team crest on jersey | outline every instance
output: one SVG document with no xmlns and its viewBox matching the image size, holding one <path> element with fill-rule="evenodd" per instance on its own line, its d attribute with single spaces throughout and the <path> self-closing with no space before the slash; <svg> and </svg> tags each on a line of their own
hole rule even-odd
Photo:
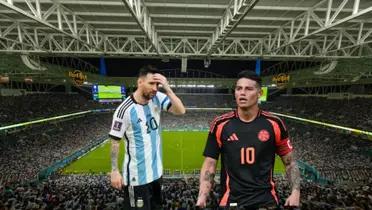
<svg viewBox="0 0 372 210">
<path fill-rule="evenodd" d="M 263 142 L 267 142 L 265 141 L 269 140 L 270 136 L 269 132 L 267 130 L 263 129 L 264 130 L 259 131 L 258 135 L 258 139 Z"/>
<path fill-rule="evenodd" d="M 122 126 L 122 122 L 116 121 L 114 121 L 113 130 L 120 131 Z"/>
</svg>

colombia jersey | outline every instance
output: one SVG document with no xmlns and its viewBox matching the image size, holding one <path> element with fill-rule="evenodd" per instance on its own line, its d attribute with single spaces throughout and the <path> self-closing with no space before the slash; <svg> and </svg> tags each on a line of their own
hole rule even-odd
<svg viewBox="0 0 372 210">
<path fill-rule="evenodd" d="M 250 122 L 244 122 L 240 120 L 237 110 L 225 114 L 218 117 L 212 122 L 206 146 L 203 155 L 217 160 L 221 153 L 221 191 L 220 206 L 229 206 L 230 203 L 236 203 L 240 207 L 256 207 L 267 204 L 274 203 L 278 204 L 278 198 L 275 191 L 275 187 L 272 178 L 275 158 L 275 154 L 283 156 L 292 151 L 292 147 L 289 140 L 286 127 L 282 120 L 268 112 L 260 110 L 254 120 Z"/>
</svg>

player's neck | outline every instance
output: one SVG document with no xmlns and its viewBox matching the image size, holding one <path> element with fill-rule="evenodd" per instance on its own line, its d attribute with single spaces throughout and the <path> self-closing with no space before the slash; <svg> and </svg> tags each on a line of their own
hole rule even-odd
<svg viewBox="0 0 372 210">
<path fill-rule="evenodd" d="M 141 91 L 136 90 L 133 94 L 133 97 L 136 103 L 144 105 L 148 103 L 150 101 L 145 98 L 143 96 L 140 92 Z"/>
<path fill-rule="evenodd" d="M 254 120 L 257 116 L 259 111 L 259 107 L 257 105 L 252 107 L 246 108 L 242 108 L 238 107 L 237 112 L 238 110 L 238 115 L 241 121 L 242 120 L 244 122 L 250 122 Z"/>
</svg>

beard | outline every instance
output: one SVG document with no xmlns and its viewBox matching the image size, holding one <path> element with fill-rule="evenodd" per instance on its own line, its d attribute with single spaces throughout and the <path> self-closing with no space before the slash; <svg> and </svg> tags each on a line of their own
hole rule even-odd
<svg viewBox="0 0 372 210">
<path fill-rule="evenodd" d="M 145 100 L 150 100 L 155 96 L 150 92 L 148 93 L 144 93 L 142 94 L 143 98 L 147 99 Z"/>
</svg>

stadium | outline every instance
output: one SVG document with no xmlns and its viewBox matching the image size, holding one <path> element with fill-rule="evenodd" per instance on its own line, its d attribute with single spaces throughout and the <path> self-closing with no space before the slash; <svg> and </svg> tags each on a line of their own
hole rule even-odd
<svg viewBox="0 0 372 210">
<path fill-rule="evenodd" d="M 176 116 L 164 111 L 161 116 L 162 157 L 163 161 L 162 208 L 174 210 L 195 209 L 199 191 L 199 179 L 204 158 L 203 154 L 211 124 L 215 118 L 237 108 L 234 93 L 237 74 L 243 70 L 250 70 L 261 76 L 263 96 L 259 100 L 259 107 L 282 119 L 287 126 L 295 157 L 301 176 L 300 209 L 372 209 L 372 1 L 367 0 L 132 0 L 0 0 L 0 209 L 124 209 L 124 192 L 112 187 L 110 182 L 111 164 L 110 155 L 111 141 L 108 135 L 111 128 L 114 112 L 122 102 L 136 91 L 138 69 L 149 64 L 156 66 L 167 79 L 170 86 L 186 107 L 186 115 Z M 291 192 L 291 187 L 281 158 L 276 155 L 273 173 L 281 210 Z M 217 209 L 220 202 L 220 178 L 221 164 L 218 160 L 215 182 L 205 209 Z M 126 141 L 120 141 L 119 168 L 123 167 Z"/>
</svg>

